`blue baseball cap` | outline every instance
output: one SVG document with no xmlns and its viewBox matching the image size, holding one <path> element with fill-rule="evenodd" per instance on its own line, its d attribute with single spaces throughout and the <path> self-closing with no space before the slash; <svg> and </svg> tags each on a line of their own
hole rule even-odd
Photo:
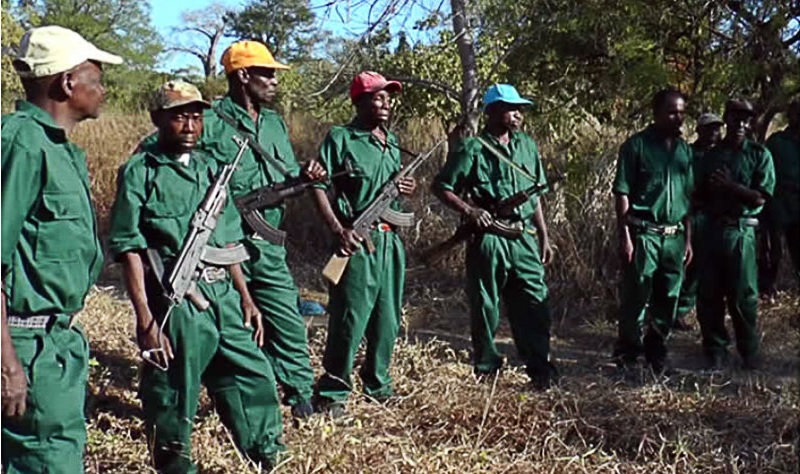
<svg viewBox="0 0 800 474">
<path fill-rule="evenodd" d="M 507 84 L 494 84 L 488 88 L 483 98 L 483 110 L 485 111 L 490 104 L 497 102 L 504 102 L 509 104 L 528 105 L 533 105 L 532 101 L 522 98 L 514 86 Z"/>
</svg>

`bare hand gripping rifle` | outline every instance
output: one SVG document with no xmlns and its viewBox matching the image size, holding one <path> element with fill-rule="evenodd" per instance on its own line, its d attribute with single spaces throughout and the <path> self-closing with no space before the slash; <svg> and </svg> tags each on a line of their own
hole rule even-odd
<svg viewBox="0 0 800 474">
<path fill-rule="evenodd" d="M 370 237 L 371 227 L 381 221 L 395 226 L 408 227 L 414 225 L 414 214 L 395 211 L 389 207 L 399 195 L 398 181 L 403 178 L 411 176 L 422 163 L 432 156 L 435 150 L 445 143 L 447 139 L 443 139 L 426 153 L 420 154 L 382 187 L 378 195 L 350 226 L 362 238 L 367 252 L 371 253 L 375 251 L 375 246 Z M 350 257 L 334 254 L 327 263 L 322 272 L 323 276 L 335 285 L 339 283 L 349 261 Z"/>
<path fill-rule="evenodd" d="M 452 249 L 478 232 L 492 233 L 510 239 L 519 239 L 524 231 L 521 225 L 507 225 L 503 220 L 513 217 L 514 211 L 534 196 L 548 191 L 551 185 L 563 180 L 565 176 L 557 176 L 545 184 L 537 184 L 516 193 L 498 202 L 487 210 L 492 214 L 493 218 L 492 224 L 485 229 L 479 229 L 477 225 L 470 222 L 461 224 L 450 238 L 433 246 L 423 253 L 423 260 L 429 265 L 434 265 L 439 261 Z"/>
<path fill-rule="evenodd" d="M 233 139 L 240 148 L 233 162 L 224 165 L 192 218 L 189 232 L 185 238 L 180 253 L 166 279 L 162 259 L 154 249 L 147 249 L 148 264 L 158 280 L 169 305 L 159 327 L 159 341 L 172 308 L 182 303 L 186 298 L 198 309 L 203 311 L 209 307 L 209 303 L 197 289 L 197 282 L 207 266 L 226 266 L 249 259 L 246 249 L 241 245 L 224 249 L 207 246 L 208 242 L 217 225 L 224 208 L 227 197 L 227 187 L 248 144 L 248 140 L 234 136 Z M 152 357 L 152 353 L 161 349 L 143 351 L 142 358 L 165 371 L 169 367 L 163 367 Z"/>
</svg>

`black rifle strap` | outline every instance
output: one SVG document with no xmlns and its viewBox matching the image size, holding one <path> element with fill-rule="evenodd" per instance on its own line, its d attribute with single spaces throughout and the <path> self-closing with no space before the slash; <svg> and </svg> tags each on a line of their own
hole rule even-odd
<svg viewBox="0 0 800 474">
<path fill-rule="evenodd" d="M 521 167 L 521 166 L 513 161 L 485 139 L 479 135 L 474 136 L 483 147 L 487 149 L 499 160 L 507 164 L 511 169 L 536 184 L 539 180 L 535 178 Z"/>
<path fill-rule="evenodd" d="M 288 176 L 288 173 L 283 164 L 267 152 L 258 142 L 257 138 L 251 133 L 243 129 L 239 125 L 234 119 L 223 112 L 217 107 L 212 107 L 217 116 L 230 126 L 234 128 L 238 133 L 248 139 L 249 146 L 260 155 L 274 167 L 284 176 Z"/>
</svg>

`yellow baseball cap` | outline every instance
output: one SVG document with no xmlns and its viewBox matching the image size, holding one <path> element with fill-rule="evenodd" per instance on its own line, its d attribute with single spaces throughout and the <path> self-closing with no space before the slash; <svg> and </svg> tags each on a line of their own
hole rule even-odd
<svg viewBox="0 0 800 474">
<path fill-rule="evenodd" d="M 35 78 L 49 76 L 67 71 L 86 61 L 94 61 L 111 64 L 122 64 L 122 58 L 118 56 L 99 49 L 76 32 L 59 26 L 52 25 L 30 29 L 23 36 L 14 63 L 15 70 L 21 78 Z"/>
<path fill-rule="evenodd" d="M 197 103 L 201 105 L 205 108 L 209 108 L 210 104 L 203 99 L 202 95 L 195 85 L 179 80 L 173 80 L 166 83 L 158 89 L 151 109 L 152 111 L 165 110 L 193 103 Z"/>
<path fill-rule="evenodd" d="M 286 70 L 291 68 L 290 67 L 276 61 L 267 47 L 262 43 L 255 41 L 246 40 L 233 43 L 222 55 L 221 62 L 227 75 L 239 69 L 250 67 L 261 67 Z"/>
</svg>

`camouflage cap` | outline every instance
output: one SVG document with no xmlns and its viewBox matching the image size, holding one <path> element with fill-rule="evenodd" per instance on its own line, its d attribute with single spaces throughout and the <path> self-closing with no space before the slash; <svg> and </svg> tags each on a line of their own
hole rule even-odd
<svg viewBox="0 0 800 474">
<path fill-rule="evenodd" d="M 744 112 L 750 115 L 755 115 L 755 111 L 752 104 L 748 100 L 739 98 L 728 100 L 725 105 L 725 112 L 727 113 L 737 111 Z"/>
<path fill-rule="evenodd" d="M 711 113 L 703 113 L 698 119 L 697 123 L 697 127 L 702 127 L 710 125 L 723 125 L 724 123 L 720 117 L 715 114 Z"/>
<path fill-rule="evenodd" d="M 151 109 L 152 111 L 165 110 L 189 104 L 196 103 L 201 105 L 205 108 L 209 108 L 210 104 L 203 99 L 202 95 L 195 85 L 179 80 L 173 80 L 166 83 L 157 90 Z"/>
</svg>

